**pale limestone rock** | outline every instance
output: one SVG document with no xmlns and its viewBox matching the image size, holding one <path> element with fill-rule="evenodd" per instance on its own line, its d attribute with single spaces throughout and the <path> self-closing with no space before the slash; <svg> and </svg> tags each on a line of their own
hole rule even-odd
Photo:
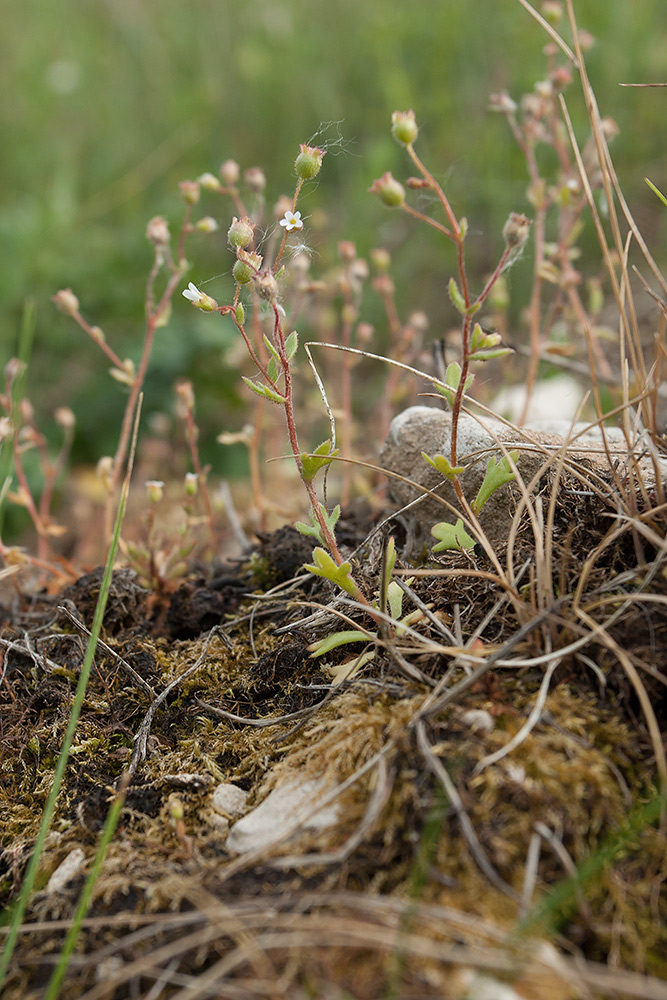
<svg viewBox="0 0 667 1000">
<path fill-rule="evenodd" d="M 526 485 L 548 467 L 550 456 L 562 453 L 570 464 L 583 462 L 611 483 L 611 470 L 599 428 L 560 420 L 557 411 L 553 418 L 519 430 L 493 418 L 461 415 L 458 428 L 458 462 L 467 468 L 460 480 L 468 501 L 474 499 L 482 483 L 489 457 L 503 458 L 499 442 L 508 450 L 519 449 L 518 468 Z M 421 490 L 388 476 L 389 497 L 397 504 L 403 506 L 418 500 L 410 509 L 408 517 L 425 538 L 434 523 L 441 521 L 455 522 L 461 514 L 453 485 L 423 459 L 422 451 L 430 455 L 442 454 L 449 458 L 451 439 L 451 412 L 433 407 L 413 406 L 394 417 L 380 454 L 380 463 L 387 471 L 399 474 L 435 492 L 454 507 L 453 512 Z M 491 542 L 507 539 L 521 493 L 517 483 L 510 483 L 500 488 L 483 507 L 479 520 Z M 607 446 L 622 475 L 627 467 L 629 450 L 624 432 L 619 428 L 604 428 Z M 633 452 L 645 483 L 655 483 L 655 466 L 642 441 L 638 439 Z M 667 463 L 660 462 L 661 479 L 667 472 Z"/>
</svg>

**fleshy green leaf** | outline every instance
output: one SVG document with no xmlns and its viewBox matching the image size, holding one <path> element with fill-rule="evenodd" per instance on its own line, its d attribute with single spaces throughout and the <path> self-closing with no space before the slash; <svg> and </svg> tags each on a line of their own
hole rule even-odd
<svg viewBox="0 0 667 1000">
<path fill-rule="evenodd" d="M 278 362 L 280 361 L 279 354 L 275 346 L 268 337 L 264 334 L 263 339 L 266 347 L 273 358 Z"/>
<path fill-rule="evenodd" d="M 404 594 L 399 585 L 394 579 L 388 584 L 387 591 L 387 600 L 391 618 L 397 621 L 401 618 Z"/>
<path fill-rule="evenodd" d="M 268 386 L 264 386 L 242 375 L 242 379 L 249 388 L 259 396 L 266 398 L 278 404 L 284 405 L 286 401 L 284 396 L 273 390 Z"/>
<path fill-rule="evenodd" d="M 474 547 L 475 541 L 465 530 L 462 519 L 459 518 L 455 525 L 446 522 L 442 522 L 434 525 L 431 529 L 431 534 L 440 541 L 432 547 L 432 552 L 437 552 L 457 548 L 466 549 L 470 549 Z"/>
<path fill-rule="evenodd" d="M 425 460 L 445 477 L 451 480 L 465 471 L 464 466 L 459 466 L 453 467 L 445 456 L 439 455 L 430 456 L 422 451 L 422 456 Z"/>
<path fill-rule="evenodd" d="M 458 287 L 455 279 L 451 276 L 448 288 L 450 298 L 454 306 L 460 313 L 464 314 L 466 310 L 466 303 Z"/>
<path fill-rule="evenodd" d="M 285 344 L 285 350 L 288 361 L 291 361 L 295 354 L 298 347 L 298 335 L 297 331 L 292 331 L 286 339 Z"/>
<path fill-rule="evenodd" d="M 274 382 L 277 380 L 279 372 L 278 364 L 275 358 L 271 357 L 268 362 L 267 368 L 267 372 L 270 379 Z"/>
<path fill-rule="evenodd" d="M 515 474 L 511 468 L 508 457 L 503 457 L 499 463 L 493 455 L 488 462 L 485 477 L 477 495 L 471 506 L 475 514 L 479 513 L 492 494 L 504 484 L 511 481 L 515 478 Z M 518 450 L 509 451 L 509 456 L 516 465 L 519 457 Z"/>
<path fill-rule="evenodd" d="M 369 638 L 368 634 L 359 630 L 345 630 L 331 634 L 320 640 L 315 641 L 307 647 L 313 658 L 318 657 L 330 652 L 334 649 L 346 644 L 357 642 L 368 642 Z"/>
</svg>

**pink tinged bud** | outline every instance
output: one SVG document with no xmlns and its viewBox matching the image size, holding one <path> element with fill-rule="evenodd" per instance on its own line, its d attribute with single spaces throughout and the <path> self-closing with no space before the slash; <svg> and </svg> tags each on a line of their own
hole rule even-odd
<svg viewBox="0 0 667 1000">
<path fill-rule="evenodd" d="M 303 180 L 311 179 L 319 173 L 325 153 L 326 152 L 316 147 L 311 147 L 305 144 L 300 144 L 300 152 L 295 161 L 295 170 L 298 177 Z"/>
<path fill-rule="evenodd" d="M 356 259 L 356 247 L 354 243 L 350 241 L 341 241 L 338 245 L 338 252 L 341 260 L 347 263 L 350 263 Z"/>
<path fill-rule="evenodd" d="M 557 66 L 553 71 L 550 77 L 553 85 L 554 89 L 559 91 L 570 85 L 572 82 L 573 77 L 569 67 L 563 66 Z"/>
<path fill-rule="evenodd" d="M 275 305 L 277 299 L 278 286 L 275 278 L 270 271 L 266 271 L 253 275 L 254 288 L 262 299 Z"/>
<path fill-rule="evenodd" d="M 245 216 L 240 220 L 234 217 L 231 225 L 228 231 L 228 240 L 231 246 L 235 249 L 244 248 L 251 244 L 254 238 L 254 228 L 252 223 L 248 217 Z"/>
<path fill-rule="evenodd" d="M 200 185 L 195 181 L 183 181 L 179 183 L 179 188 L 182 196 L 187 204 L 195 205 L 199 200 L 200 196 Z"/>
<path fill-rule="evenodd" d="M 514 114 L 517 109 L 517 104 L 506 91 L 496 93 L 492 93 L 489 98 L 490 104 L 490 109 L 505 114 Z"/>
<path fill-rule="evenodd" d="M 392 115 L 392 126 L 391 131 L 393 136 L 401 143 L 407 145 L 411 145 L 417 139 L 418 133 L 418 128 L 413 109 L 405 112 L 395 111 Z"/>
<path fill-rule="evenodd" d="M 603 135 L 608 140 L 612 139 L 620 132 L 619 126 L 613 118 L 607 116 L 601 119 L 600 123 Z"/>
<path fill-rule="evenodd" d="M 183 296 L 191 302 L 193 306 L 204 311 L 215 311 L 219 309 L 218 303 L 211 297 L 203 293 L 190 281 L 188 288 L 182 292 Z"/>
<path fill-rule="evenodd" d="M 262 169 L 258 167 L 249 167 L 244 173 L 244 180 L 249 189 L 256 194 L 262 194 L 266 185 L 266 178 Z"/>
<path fill-rule="evenodd" d="M 506 248 L 520 250 L 525 246 L 528 238 L 531 224 L 531 220 L 522 214 L 516 213 L 511 213 L 503 228 L 503 236 Z"/>
<path fill-rule="evenodd" d="M 236 185 L 240 178 L 240 168 L 238 163 L 234 160 L 228 159 L 222 163 L 219 171 L 222 179 L 225 185 L 232 187 Z"/>
<path fill-rule="evenodd" d="M 563 4 L 558 0 L 545 0 L 542 4 L 541 11 L 546 20 L 553 26 L 555 26 L 563 15 Z"/>
<path fill-rule="evenodd" d="M 198 182 L 202 188 L 211 191 L 220 191 L 222 186 L 217 177 L 210 172 L 206 172 L 198 178 Z"/>
<path fill-rule="evenodd" d="M 375 332 L 375 328 L 370 323 L 362 322 L 358 324 L 356 331 L 356 339 L 359 344 L 366 345 L 370 343 L 374 336 Z"/>
<path fill-rule="evenodd" d="M 212 233 L 218 230 L 219 226 L 216 220 L 211 217 L 204 217 L 196 222 L 194 228 L 199 232 L 208 233 Z"/>
<path fill-rule="evenodd" d="M 18 376 L 24 372 L 26 368 L 25 362 L 23 362 L 19 359 L 13 356 L 7 363 L 4 369 L 4 374 L 6 382 L 10 386 Z"/>
<path fill-rule="evenodd" d="M 390 207 L 400 207 L 405 201 L 405 190 L 402 184 L 393 178 L 391 172 L 385 172 L 381 178 L 375 180 L 369 190 L 372 193 L 376 193 L 384 204 Z"/>
<path fill-rule="evenodd" d="M 157 216 L 150 220 L 147 225 L 146 234 L 147 239 L 155 246 L 165 246 L 169 244 L 170 235 L 167 222 L 163 217 Z"/>
<path fill-rule="evenodd" d="M 154 481 L 147 481 L 145 484 L 148 498 L 150 502 L 156 504 L 162 500 L 165 482 L 152 480 Z"/>
<path fill-rule="evenodd" d="M 195 402 L 193 386 L 191 381 L 187 380 L 183 380 L 178 382 L 175 388 L 178 397 L 185 410 L 192 412 L 194 409 Z"/>
<path fill-rule="evenodd" d="M 592 34 L 585 30 L 580 30 L 578 33 L 578 39 L 582 52 L 585 53 L 591 50 L 595 44 L 595 38 Z"/>
<path fill-rule="evenodd" d="M 59 311 L 66 315 L 73 316 L 77 314 L 79 310 L 79 301 L 70 288 L 56 292 L 58 293 L 51 298 Z"/>
<path fill-rule="evenodd" d="M 281 195 L 277 200 L 274 206 L 273 211 L 274 218 L 279 220 L 284 217 L 287 212 L 292 210 L 292 198 L 286 195 Z"/>
</svg>

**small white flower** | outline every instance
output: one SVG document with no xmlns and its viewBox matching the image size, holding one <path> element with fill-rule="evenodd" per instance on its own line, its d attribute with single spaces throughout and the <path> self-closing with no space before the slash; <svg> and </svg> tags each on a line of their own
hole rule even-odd
<svg viewBox="0 0 667 1000">
<path fill-rule="evenodd" d="M 187 299 L 197 308 L 207 311 L 213 311 L 218 309 L 218 304 L 213 298 L 200 291 L 193 282 L 190 282 L 188 288 L 182 292 L 183 296 Z"/>
<path fill-rule="evenodd" d="M 303 229 L 303 223 L 300 211 L 294 213 L 290 210 L 288 210 L 280 221 L 280 225 L 286 228 L 288 232 L 292 231 L 294 229 Z"/>
</svg>

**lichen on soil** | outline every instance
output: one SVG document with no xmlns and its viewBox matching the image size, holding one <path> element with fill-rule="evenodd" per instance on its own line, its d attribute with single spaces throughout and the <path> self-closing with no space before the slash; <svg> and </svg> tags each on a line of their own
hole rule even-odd
<svg viewBox="0 0 667 1000">
<path fill-rule="evenodd" d="M 311 545 L 290 527 L 261 538 L 251 559 L 192 573 L 172 594 L 153 595 L 125 568 L 115 573 L 102 636 L 35 892 L 12 963 L 6 998 L 39 998 L 63 941 L 117 783 L 129 766 L 133 772 L 119 825 L 105 860 L 62 997 L 113 998 L 161 995 L 240 997 L 473 997 L 476 982 L 503 983 L 523 997 L 618 996 L 600 970 L 667 978 L 667 843 L 660 808 L 661 777 L 654 726 L 664 731 L 667 654 L 666 582 L 662 554 L 649 533 L 609 529 L 606 507 L 563 480 L 553 526 L 552 608 L 538 598 L 539 552 L 527 523 L 497 561 L 524 567 L 514 595 L 507 595 L 486 552 L 452 553 L 400 568 L 425 610 L 412 625 L 416 634 L 379 641 L 375 657 L 355 675 L 333 686 L 330 667 L 351 656 L 348 646 L 325 659 L 311 657 L 307 645 L 359 613 L 300 571 Z M 71 618 L 90 626 L 102 575 L 98 569 L 56 595 L 14 593 L 2 608 L 3 642 L 0 887 L 5 905 L 15 899 L 36 834 L 69 714 L 86 640 Z M 337 811 L 335 824 L 297 828 L 264 849 L 236 855 L 226 845 L 231 818 L 215 812 L 212 795 L 222 782 L 247 792 L 247 812 L 294 779 L 315 782 Z M 364 532 L 346 538 L 370 591 L 377 587 L 379 534 L 372 545 Z M 49 877 L 76 847 L 84 850 L 85 864 L 57 891 L 48 890 Z M 157 709 L 141 756 L 134 740 L 155 696 L 195 665 Z M 665 513 L 657 511 L 646 521 L 656 538 L 665 536 Z M 401 520 L 388 526 L 409 552 L 415 550 Z"/>
</svg>

